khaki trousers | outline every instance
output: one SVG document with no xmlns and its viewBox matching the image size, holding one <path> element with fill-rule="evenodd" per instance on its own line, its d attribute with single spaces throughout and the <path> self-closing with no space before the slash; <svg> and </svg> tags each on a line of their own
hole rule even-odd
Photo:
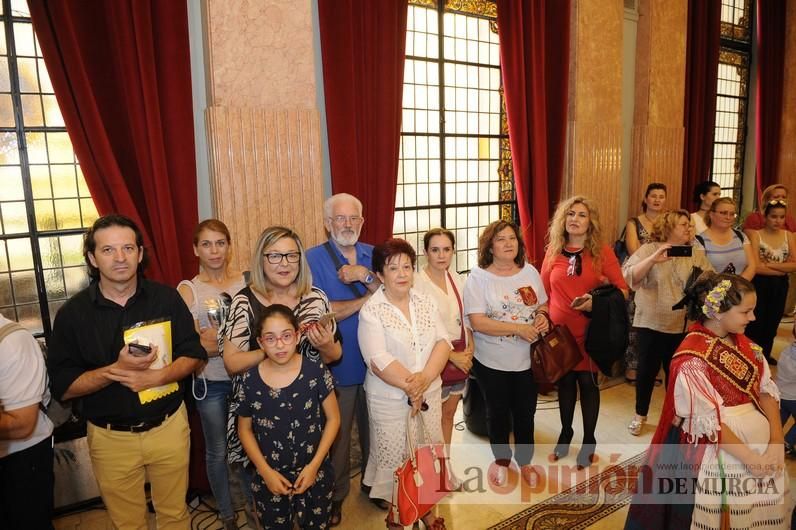
<svg viewBox="0 0 796 530">
<path fill-rule="evenodd" d="M 162 530 L 187 530 L 190 524 L 186 501 L 190 442 L 186 408 L 184 404 L 160 426 L 141 433 L 134 433 L 115 431 L 87 423 L 87 439 L 94 472 L 104 503 L 114 526 L 120 530 L 147 530 L 147 507 L 144 486 L 146 480 L 151 484 L 151 497 L 156 513 L 157 529 Z"/>
</svg>

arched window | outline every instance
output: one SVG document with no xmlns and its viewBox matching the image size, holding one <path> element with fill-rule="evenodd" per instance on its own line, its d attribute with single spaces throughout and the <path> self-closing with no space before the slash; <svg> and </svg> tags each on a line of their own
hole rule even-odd
<svg viewBox="0 0 796 530">
<path fill-rule="evenodd" d="M 52 319 L 63 302 L 87 285 L 87 275 L 82 254 L 82 235 L 98 215 L 72 148 L 36 39 L 25 0 L 0 0 L 0 135 L 0 312 L 9 319 L 17 320 L 37 336 L 49 335 Z"/>
<path fill-rule="evenodd" d="M 422 254 L 422 235 L 431 227 L 442 226 L 454 231 L 457 241 L 457 251 L 451 267 L 465 272 L 477 264 L 477 237 L 486 225 L 498 219 L 517 220 L 516 200 L 501 77 L 496 5 L 492 1 L 440 0 L 409 0 L 401 140 L 394 227 L 394 235 L 405 238 Z"/>
</svg>

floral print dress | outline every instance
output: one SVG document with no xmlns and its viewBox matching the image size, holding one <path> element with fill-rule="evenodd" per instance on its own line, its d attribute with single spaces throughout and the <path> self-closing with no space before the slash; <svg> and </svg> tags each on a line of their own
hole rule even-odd
<svg viewBox="0 0 796 530">
<path fill-rule="evenodd" d="M 325 424 L 325 417 L 322 407 L 323 402 L 334 389 L 333 378 L 327 368 L 318 360 L 302 356 L 302 366 L 295 380 L 285 387 L 275 388 L 265 384 L 256 365 L 241 376 L 242 391 L 239 395 L 237 406 L 237 415 L 252 418 L 252 428 L 260 450 L 269 465 L 292 483 L 297 479 L 300 472 L 312 459 L 319 446 Z M 318 471 L 316 482 L 302 494 L 284 495 L 271 494 L 259 473 L 253 473 L 251 489 L 263 528 L 293 529 L 292 520 L 296 516 L 300 528 L 327 528 L 331 507 L 332 488 L 334 483 L 334 475 L 328 454 Z"/>
</svg>

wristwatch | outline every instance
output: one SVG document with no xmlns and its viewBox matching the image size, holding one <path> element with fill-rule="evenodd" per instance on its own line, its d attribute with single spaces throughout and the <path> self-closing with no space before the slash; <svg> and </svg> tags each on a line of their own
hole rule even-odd
<svg viewBox="0 0 796 530">
<path fill-rule="evenodd" d="M 370 272 L 368 272 L 368 273 L 364 279 L 364 284 L 369 285 L 373 283 L 375 279 L 372 273 Z"/>
</svg>

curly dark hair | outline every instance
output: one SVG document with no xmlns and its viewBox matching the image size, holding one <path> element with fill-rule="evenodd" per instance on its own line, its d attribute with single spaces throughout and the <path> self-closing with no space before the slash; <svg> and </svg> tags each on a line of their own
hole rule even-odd
<svg viewBox="0 0 796 530">
<path fill-rule="evenodd" d="M 731 285 L 721 302 L 719 313 L 723 313 L 740 304 L 744 295 L 755 292 L 754 285 L 748 280 L 738 275 L 726 274 L 720 274 L 710 271 L 705 271 L 692 284 L 686 287 L 685 292 L 687 299 L 687 318 L 701 323 L 709 318 L 701 311 L 708 293 L 722 281 L 729 280 Z"/>
<path fill-rule="evenodd" d="M 515 224 L 511 222 L 503 220 L 499 220 L 491 223 L 487 226 L 479 237 L 478 250 L 478 266 L 484 270 L 493 263 L 492 245 L 499 232 L 503 231 L 506 227 L 510 227 L 513 231 L 517 239 L 518 247 L 517 255 L 514 260 L 515 264 L 521 268 L 524 266 L 526 258 L 526 251 L 524 242 L 519 227 Z"/>
</svg>

